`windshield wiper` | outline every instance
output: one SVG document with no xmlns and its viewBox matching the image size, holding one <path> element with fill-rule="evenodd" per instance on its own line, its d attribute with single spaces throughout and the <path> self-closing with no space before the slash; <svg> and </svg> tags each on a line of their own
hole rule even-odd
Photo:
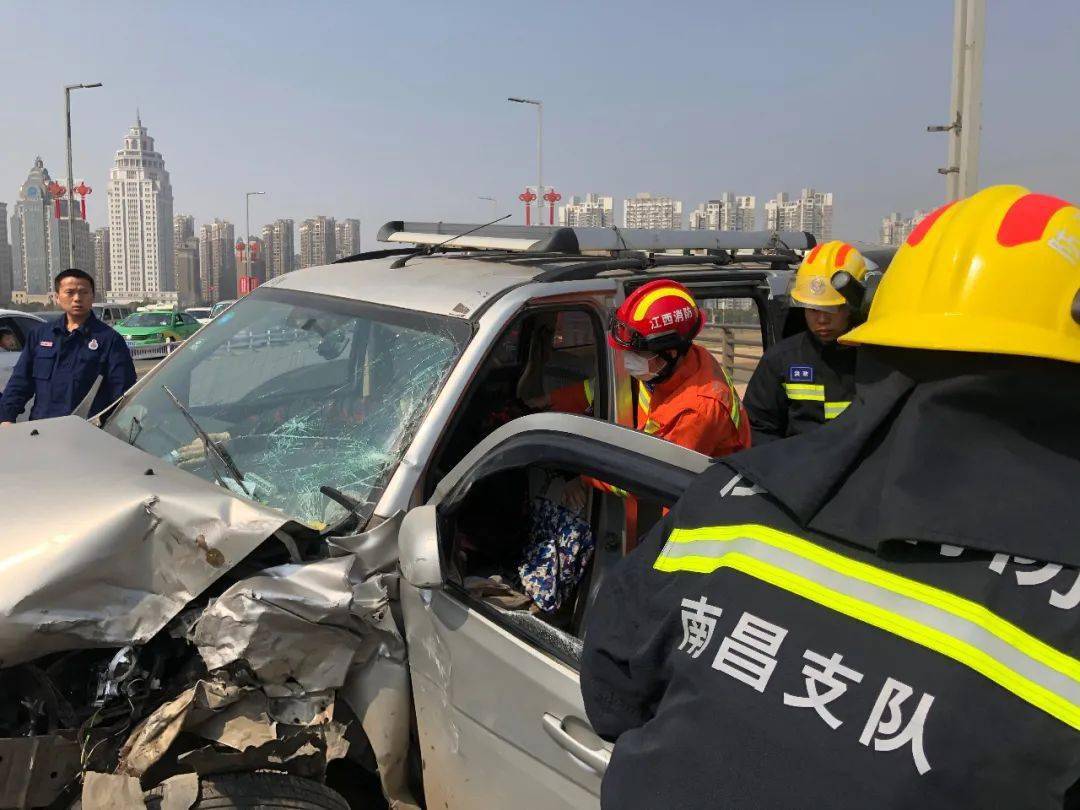
<svg viewBox="0 0 1080 810">
<path fill-rule="evenodd" d="M 213 441 L 209 435 L 198 423 L 188 409 L 164 383 L 162 388 L 183 415 L 197 436 L 202 440 L 205 451 L 208 456 L 213 453 L 238 484 L 244 485 L 244 478 L 228 451 Z M 218 479 L 218 483 L 227 487 L 215 468 L 215 475 Z"/>
</svg>

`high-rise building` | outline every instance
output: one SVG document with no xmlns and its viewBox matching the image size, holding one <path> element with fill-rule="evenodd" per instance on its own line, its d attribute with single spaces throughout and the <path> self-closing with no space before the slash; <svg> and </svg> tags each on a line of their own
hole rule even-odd
<svg viewBox="0 0 1080 810">
<path fill-rule="evenodd" d="M 247 291 L 249 292 L 256 286 L 260 285 L 266 281 L 265 244 L 262 239 L 253 236 L 249 242 L 242 263 L 238 266 L 237 273 L 238 279 L 246 275 L 252 277 L 256 280 L 254 284 L 247 282 Z M 239 293 L 244 295 L 244 285 L 238 282 Z"/>
<path fill-rule="evenodd" d="M 61 217 L 53 221 L 52 225 L 56 232 L 55 249 L 50 261 L 52 277 L 70 266 L 71 256 L 69 249 L 70 230 L 74 231 L 74 266 L 89 273 L 94 272 L 94 256 L 89 224 L 81 218 L 78 201 L 73 204 L 74 216 L 70 223 L 67 218 L 69 201 L 66 197 L 54 202 L 54 212 L 58 209 Z"/>
<path fill-rule="evenodd" d="M 319 216 L 302 221 L 299 227 L 300 249 L 300 268 L 327 264 L 333 261 L 336 255 L 335 236 L 335 220 L 329 217 Z"/>
<path fill-rule="evenodd" d="M 138 115 L 136 123 L 129 131 L 121 149 L 117 151 L 108 186 L 110 241 L 111 300 L 127 300 L 154 298 L 161 292 L 174 290 L 175 284 L 173 225 L 173 194 L 162 156 L 154 148 L 154 143 Z"/>
<path fill-rule="evenodd" d="M 736 195 L 726 191 L 719 198 L 702 203 L 690 213 L 689 228 L 693 230 L 750 231 L 756 229 L 756 197 L 749 195 Z"/>
<path fill-rule="evenodd" d="M 801 190 L 800 199 L 792 200 L 788 194 L 782 192 L 765 204 L 766 220 L 766 229 L 776 231 L 805 231 L 811 233 L 820 242 L 828 241 L 832 239 L 833 193 L 819 192 L 810 187 Z"/>
<path fill-rule="evenodd" d="M 192 215 L 174 215 L 173 222 L 173 233 L 174 249 L 182 245 L 189 240 L 195 238 L 195 221 Z"/>
<path fill-rule="evenodd" d="M 94 253 L 94 271 L 97 299 L 102 301 L 106 300 L 111 281 L 110 266 L 110 231 L 108 227 L 103 227 L 94 230 L 92 237 Z"/>
<path fill-rule="evenodd" d="M 343 258 L 360 253 L 360 235 L 361 223 L 359 219 L 344 219 L 335 223 L 335 258 Z"/>
<path fill-rule="evenodd" d="M 883 245 L 902 246 L 916 226 L 928 215 L 927 211 L 917 209 L 910 218 L 902 216 L 899 212 L 894 212 L 883 219 L 880 231 L 880 240 Z"/>
<path fill-rule="evenodd" d="M 11 220 L 11 236 L 13 243 L 14 275 L 13 288 L 32 296 L 48 296 L 51 290 L 52 268 L 51 259 L 58 251 L 58 245 L 54 250 L 52 242 L 59 238 L 53 225 L 54 214 L 50 192 L 48 188 L 52 180 L 40 157 L 38 157 L 20 191 Z"/>
<path fill-rule="evenodd" d="M 266 278 L 270 279 L 292 271 L 297 267 L 294 261 L 294 222 L 290 219 L 278 219 L 262 228 L 262 237 L 266 267 Z"/>
<path fill-rule="evenodd" d="M 12 253 L 11 246 L 8 241 L 7 203 L 0 202 L 0 304 L 10 302 L 13 288 L 12 277 Z"/>
<path fill-rule="evenodd" d="M 559 207 L 559 224 L 568 227 L 609 227 L 614 226 L 613 197 L 590 193 L 583 196 L 572 196 L 567 204 Z"/>
<path fill-rule="evenodd" d="M 227 221 L 216 219 L 200 227 L 199 248 L 199 263 L 200 287 L 202 298 L 210 304 L 235 298 L 237 291 L 237 281 L 235 247 L 235 227 Z"/>
<path fill-rule="evenodd" d="M 198 238 L 188 237 L 175 247 L 175 260 L 176 268 L 178 301 L 181 307 L 188 307 L 200 305 L 203 301 L 200 273 L 200 244 Z"/>
<path fill-rule="evenodd" d="M 648 193 L 639 193 L 632 199 L 624 199 L 623 226 L 627 228 L 682 229 L 682 202 L 666 196 L 654 196 Z"/>
</svg>

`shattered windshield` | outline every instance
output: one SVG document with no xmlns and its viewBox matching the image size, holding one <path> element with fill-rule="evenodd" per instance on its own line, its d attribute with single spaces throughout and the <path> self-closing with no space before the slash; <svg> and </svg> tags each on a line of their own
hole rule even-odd
<svg viewBox="0 0 1080 810">
<path fill-rule="evenodd" d="M 305 293 L 266 289 L 249 296 L 207 326 L 127 401 L 108 423 L 106 431 L 166 461 L 317 527 L 344 517 L 344 509 L 319 491 L 329 485 L 360 503 L 361 517 L 368 517 L 420 421 L 469 337 L 469 325 L 461 320 Z"/>
</svg>

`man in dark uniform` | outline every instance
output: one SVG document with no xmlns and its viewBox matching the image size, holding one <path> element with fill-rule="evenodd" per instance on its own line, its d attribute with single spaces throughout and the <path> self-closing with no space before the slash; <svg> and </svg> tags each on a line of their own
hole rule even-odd
<svg viewBox="0 0 1080 810">
<path fill-rule="evenodd" d="M 862 348 L 856 399 L 844 422 L 726 458 L 697 479 L 657 530 L 604 581 L 585 639 L 581 689 L 596 733 L 617 743 L 601 789 L 603 808 L 974 807 L 1080 807 L 1080 560 L 1075 501 L 1080 488 L 1080 431 L 1076 427 L 1075 391 L 1080 390 L 1080 210 L 1066 202 L 1002 185 L 933 212 L 908 238 L 874 296 L 868 322 L 843 338 Z"/>
<path fill-rule="evenodd" d="M 135 369 L 125 341 L 120 335 L 93 315 L 94 279 L 82 270 L 68 269 L 57 275 L 54 284 L 57 301 L 64 314 L 31 330 L 0 401 L 0 424 L 11 424 L 21 414 L 30 398 L 35 399 L 29 418 L 40 419 L 71 414 L 90 391 L 98 377 L 103 378 L 89 413 L 96 413 L 121 396 L 136 380 Z"/>
<path fill-rule="evenodd" d="M 744 402 L 750 418 L 754 445 L 803 433 L 835 419 L 849 406 L 854 392 L 855 349 L 836 342 L 853 324 L 851 310 L 843 297 L 830 284 L 831 276 L 842 269 L 861 282 L 867 273 L 865 258 L 848 243 L 833 241 L 816 246 L 808 255 L 797 272 L 790 297 L 792 306 L 804 308 L 807 330 L 780 341 L 764 354 L 747 387 Z"/>
</svg>

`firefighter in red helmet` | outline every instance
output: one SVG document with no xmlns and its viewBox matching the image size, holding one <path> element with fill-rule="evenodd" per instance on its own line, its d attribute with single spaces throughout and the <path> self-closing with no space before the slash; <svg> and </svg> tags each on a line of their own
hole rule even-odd
<svg viewBox="0 0 1080 810">
<path fill-rule="evenodd" d="M 712 457 L 723 456 L 750 446 L 750 428 L 730 377 L 708 351 L 693 342 L 703 326 L 704 316 L 689 291 L 676 281 L 661 279 L 647 283 L 632 292 L 610 318 L 608 343 L 621 354 L 626 371 L 640 382 L 635 428 Z M 563 412 L 584 413 L 591 408 L 591 382 L 525 398 L 531 407 L 548 407 Z M 520 390 L 532 387 L 524 380 Z"/>
</svg>

